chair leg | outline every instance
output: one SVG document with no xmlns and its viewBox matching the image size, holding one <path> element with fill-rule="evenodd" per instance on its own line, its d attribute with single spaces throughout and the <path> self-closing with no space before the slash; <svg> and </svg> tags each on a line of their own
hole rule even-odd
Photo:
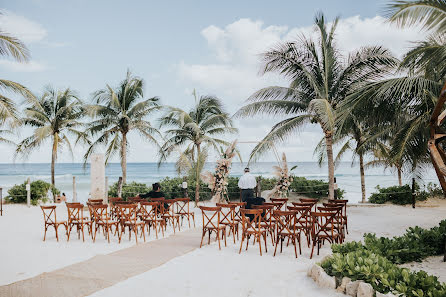
<svg viewBox="0 0 446 297">
<path fill-rule="evenodd" d="M 56 236 L 57 241 L 59 241 L 58 234 L 58 227 L 55 223 L 54 225 Z"/>
<path fill-rule="evenodd" d="M 313 255 L 315 245 L 315 241 L 313 241 L 311 253 L 310 258 L 311 260 Z"/>
<path fill-rule="evenodd" d="M 262 256 L 262 254 L 261 241 L 260 234 L 256 234 L 258 235 L 256 236 L 258 241 L 259 246 L 260 256 Z"/>
<path fill-rule="evenodd" d="M 219 235 L 220 230 L 218 229 L 216 230 L 218 243 L 219 247 L 219 250 L 221 250 L 220 236 Z"/>
<path fill-rule="evenodd" d="M 46 240 L 46 236 L 47 228 L 49 228 L 45 225 L 44 239 L 42 240 L 45 241 Z"/>
<path fill-rule="evenodd" d="M 242 249 L 243 243 L 245 236 L 242 232 L 242 237 L 240 246 L 239 253 L 240 254 Z"/>
<path fill-rule="evenodd" d="M 293 240 L 294 249 L 295 253 L 295 257 L 298 258 L 297 251 L 296 237 L 293 237 L 292 242 Z"/>
<path fill-rule="evenodd" d="M 205 236 L 206 231 L 203 229 L 202 234 L 200 246 L 201 249 L 203 241 L 203 240 Z"/>
</svg>

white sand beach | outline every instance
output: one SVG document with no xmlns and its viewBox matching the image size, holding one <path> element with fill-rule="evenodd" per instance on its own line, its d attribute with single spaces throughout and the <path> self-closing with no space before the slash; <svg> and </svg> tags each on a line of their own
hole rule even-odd
<svg viewBox="0 0 446 297">
<path fill-rule="evenodd" d="M 274 295 L 287 296 L 337 296 L 334 291 L 319 288 L 306 274 L 309 266 L 331 252 L 328 244 L 323 247 L 319 256 L 309 259 L 310 249 L 304 244 L 302 254 L 295 260 L 292 247 L 284 248 L 284 252 L 273 257 L 273 246 L 268 243 L 268 252 L 260 257 L 257 246 L 250 245 L 249 249 L 238 255 L 239 241 L 234 246 L 232 238 L 228 238 L 228 246 L 218 250 L 218 245 L 214 242 L 199 249 L 200 238 L 197 234 L 195 250 L 184 255 L 173 258 L 165 264 L 96 292 L 90 296 L 147 296 L 148 292 L 160 296 L 270 296 Z M 120 245 L 115 237 L 109 245 L 101 234 L 94 244 L 89 237 L 84 243 L 75 236 L 67 243 L 65 235 L 61 235 L 60 242 L 56 241 L 54 234 L 50 231 L 46 242 L 42 242 L 43 234 L 43 217 L 39 207 L 28 208 L 22 205 L 5 205 L 4 214 L 0 219 L 0 231 L 6 243 L 0 246 L 0 262 L 3 268 L 0 273 L 0 285 L 4 285 L 87 260 L 96 255 L 109 254 L 135 245 L 133 239 L 130 243 L 126 237 Z M 366 206 L 352 206 L 348 208 L 349 220 L 349 234 L 346 241 L 361 240 L 364 232 L 374 232 L 380 236 L 402 235 L 407 227 L 418 225 L 427 228 L 437 225 L 444 216 L 446 208 L 443 204 L 435 207 L 420 207 L 416 208 L 388 205 L 370 207 Z M 446 266 L 437 256 L 424 262 L 414 264 L 414 269 L 425 269 L 445 280 L 445 269 L 434 269 Z M 59 205 L 57 209 L 62 220 L 66 216 L 64 206 Z M 197 227 L 201 227 L 201 220 L 199 215 L 196 219 Z M 155 239 L 152 233 L 149 240 Z"/>
</svg>

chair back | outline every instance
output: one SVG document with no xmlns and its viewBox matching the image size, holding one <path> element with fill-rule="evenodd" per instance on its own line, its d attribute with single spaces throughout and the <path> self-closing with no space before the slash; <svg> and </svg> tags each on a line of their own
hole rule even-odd
<svg viewBox="0 0 446 297">
<path fill-rule="evenodd" d="M 238 207 L 234 204 L 218 203 L 216 203 L 216 206 L 221 208 L 221 210 L 220 223 L 231 224 L 235 221 L 234 220 L 236 213 L 236 207 Z"/>
<path fill-rule="evenodd" d="M 270 198 L 271 202 L 275 203 L 279 203 L 281 204 L 280 208 L 284 207 L 284 205 L 286 209 L 286 203 L 287 205 L 288 198 L 271 198 L 271 200 Z"/>
<path fill-rule="evenodd" d="M 295 228 L 300 229 L 306 229 L 308 230 L 311 225 L 311 213 L 312 205 L 306 205 L 302 206 L 288 206 L 288 210 L 293 211 L 297 214 L 296 215 L 294 223 Z"/>
<path fill-rule="evenodd" d="M 164 199 L 162 205 L 162 209 L 165 214 L 174 215 L 175 211 L 175 205 L 177 204 L 177 200 L 175 199 Z"/>
<path fill-rule="evenodd" d="M 177 208 L 176 213 L 181 215 L 185 215 L 190 213 L 190 210 L 189 205 L 191 200 L 188 198 L 176 198 L 177 203 L 176 206 Z"/>
<path fill-rule="evenodd" d="M 45 224 L 54 224 L 57 222 L 56 211 L 56 206 L 54 205 L 52 206 L 40 206 L 42 210 Z"/>
<path fill-rule="evenodd" d="M 326 212 L 320 211 L 318 212 L 311 212 L 312 224 L 312 231 L 311 233 L 313 241 L 315 241 L 316 237 L 323 236 L 330 238 L 334 238 L 336 228 L 335 223 L 336 212 Z"/>
<path fill-rule="evenodd" d="M 79 222 L 83 221 L 83 211 L 84 207 L 82 204 L 74 203 L 67 203 L 68 220 L 68 224 L 70 224 L 74 222 Z"/>
<path fill-rule="evenodd" d="M 273 215 L 274 207 L 273 205 L 252 205 L 253 209 L 258 209 L 262 210 L 262 221 L 267 223 L 270 224 L 272 223 L 272 219 Z"/>
<path fill-rule="evenodd" d="M 240 211 L 240 209 L 242 209 L 246 208 L 247 202 L 228 202 L 228 204 L 236 205 L 234 221 L 235 220 L 241 221 L 242 219 Z"/>
<path fill-rule="evenodd" d="M 278 210 L 274 210 L 273 213 L 276 223 L 276 230 L 277 234 L 283 233 L 294 234 L 295 234 L 296 229 L 294 228 L 296 216 L 297 212 L 289 210 L 285 211 Z"/>
<path fill-rule="evenodd" d="M 118 204 L 119 214 L 119 218 L 121 222 L 121 224 L 123 224 L 127 222 L 136 224 L 137 218 L 137 205 L 135 204 Z"/>
<path fill-rule="evenodd" d="M 156 220 L 158 215 L 158 207 L 159 203 L 157 202 L 141 202 L 140 205 L 140 214 L 142 219 L 149 220 Z"/>
<path fill-rule="evenodd" d="M 103 199 L 90 199 L 87 201 L 91 203 L 89 204 L 103 204 Z"/>
<path fill-rule="evenodd" d="M 221 207 L 213 207 L 199 206 L 202 212 L 203 230 L 206 229 L 216 229 L 218 230 L 220 223 L 220 221 Z"/>
<path fill-rule="evenodd" d="M 240 209 L 240 211 L 242 219 L 242 226 L 243 232 L 251 232 L 260 233 L 261 225 L 261 218 L 263 211 L 262 209 Z"/>
<path fill-rule="evenodd" d="M 268 205 L 273 206 L 275 210 L 281 210 L 281 209 L 283 205 L 283 203 L 279 202 L 264 202 L 263 205 Z"/>
<path fill-rule="evenodd" d="M 110 218 L 109 219 L 108 212 L 108 206 L 104 204 L 91 204 L 93 205 L 89 205 L 89 208 L 91 216 L 91 220 L 95 222 L 97 224 L 107 224 Z"/>
</svg>

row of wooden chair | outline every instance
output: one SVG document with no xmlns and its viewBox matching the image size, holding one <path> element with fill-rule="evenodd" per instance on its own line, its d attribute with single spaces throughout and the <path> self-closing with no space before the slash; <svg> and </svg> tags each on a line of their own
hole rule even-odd
<svg viewBox="0 0 446 297">
<path fill-rule="evenodd" d="M 226 236 L 232 233 L 234 243 L 239 239 L 239 226 L 242 230 L 239 254 L 245 240 L 247 250 L 250 238 L 254 237 L 254 242 L 258 242 L 260 254 L 262 256 L 262 240 L 267 252 L 267 237 L 271 236 L 271 243 L 275 246 L 274 256 L 280 243 L 281 253 L 283 248 L 283 242 L 292 243 L 297 257 L 297 245 L 301 254 L 301 235 L 305 236 L 309 248 L 312 243 L 311 257 L 313 256 L 314 248 L 317 247 L 318 255 L 320 247 L 326 242 L 335 243 L 341 243 L 345 237 L 345 232 L 348 232 L 347 221 L 347 200 L 330 200 L 322 206 L 317 205 L 318 200 L 301 198 L 299 202 L 292 202 L 290 207 L 287 199 L 271 199 L 273 202 L 266 202 L 262 205 L 254 205 L 252 209 L 245 209 L 246 203 L 238 203 L 218 204 L 214 207 L 207 207 L 201 206 L 203 225 L 200 247 L 202 246 L 204 237 L 208 233 L 208 243 L 210 243 L 211 233 L 215 233 L 220 250 L 221 248 L 220 238 L 224 239 L 226 244 Z"/>
</svg>

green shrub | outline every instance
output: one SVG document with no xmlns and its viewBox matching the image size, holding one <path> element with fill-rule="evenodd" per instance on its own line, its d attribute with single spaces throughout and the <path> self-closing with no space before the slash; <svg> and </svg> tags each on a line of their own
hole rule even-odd
<svg viewBox="0 0 446 297">
<path fill-rule="evenodd" d="M 427 194 L 428 192 L 429 197 L 437 197 L 444 198 L 444 196 L 442 188 L 438 185 L 431 182 L 429 182 L 425 187 L 426 189 Z"/>
<path fill-rule="evenodd" d="M 388 202 L 395 204 L 401 205 L 412 204 L 412 188 L 408 185 L 403 186 L 393 186 L 385 188 L 382 188 L 378 186 L 376 188 L 378 191 L 378 193 L 373 193 L 369 198 L 370 203 L 382 204 Z M 427 199 L 429 195 L 426 191 L 420 191 L 418 184 L 416 187 L 416 201 L 423 201 Z"/>
<path fill-rule="evenodd" d="M 51 184 L 41 180 L 37 180 L 30 183 L 31 195 L 31 205 L 38 205 L 39 200 L 43 202 L 47 202 L 49 198 L 48 194 L 50 189 L 54 196 L 60 194 L 59 190 L 51 185 Z M 27 195 L 26 186 L 27 182 L 25 181 L 24 183 L 19 185 L 15 185 L 8 190 L 8 196 L 4 197 L 6 201 L 12 203 L 27 203 Z"/>
<path fill-rule="evenodd" d="M 329 186 L 328 182 L 320 180 L 311 180 L 304 177 L 298 177 L 294 176 L 290 186 L 290 189 L 294 192 L 301 195 L 312 198 L 317 198 L 319 199 L 328 197 L 328 190 Z M 341 189 L 338 189 L 338 198 L 343 198 L 345 191 Z"/>
<path fill-rule="evenodd" d="M 150 189 L 146 184 L 142 183 L 134 182 L 129 182 L 131 183 L 127 183 L 122 186 L 122 196 L 123 200 L 127 200 L 130 197 L 134 197 L 139 194 L 143 194 L 148 192 L 151 190 L 151 186 Z M 109 187 L 109 191 L 108 196 L 111 197 L 117 197 L 118 193 L 118 182 L 116 182 Z"/>
<path fill-rule="evenodd" d="M 362 280 L 372 285 L 375 290 L 382 293 L 394 292 L 406 296 L 446 296 L 446 285 L 439 282 L 437 277 L 428 275 L 425 271 L 413 272 L 405 268 L 400 268 L 385 257 L 364 249 L 360 249 L 343 254 L 341 253 L 336 253 L 324 260 L 320 265 L 329 275 L 337 277 L 339 279 L 343 277 L 348 277 L 354 280 Z"/>
</svg>

